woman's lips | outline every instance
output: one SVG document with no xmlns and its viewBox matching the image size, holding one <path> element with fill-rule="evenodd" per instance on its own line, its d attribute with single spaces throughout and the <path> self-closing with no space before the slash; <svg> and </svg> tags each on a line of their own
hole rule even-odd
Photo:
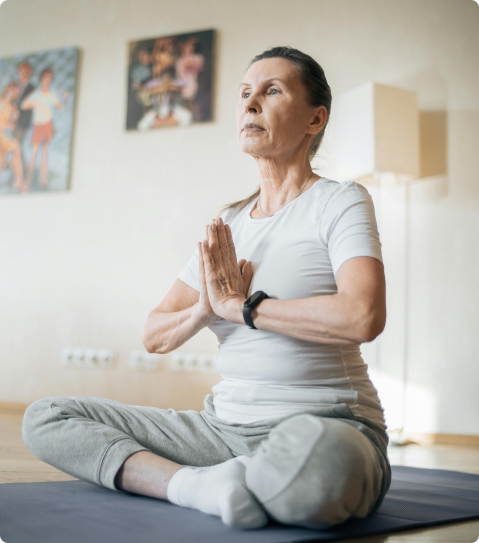
<svg viewBox="0 0 479 543">
<path fill-rule="evenodd" d="M 248 132 L 257 132 L 262 131 L 265 129 L 260 126 L 256 124 L 252 123 L 246 123 L 243 127 L 243 131 Z"/>
</svg>

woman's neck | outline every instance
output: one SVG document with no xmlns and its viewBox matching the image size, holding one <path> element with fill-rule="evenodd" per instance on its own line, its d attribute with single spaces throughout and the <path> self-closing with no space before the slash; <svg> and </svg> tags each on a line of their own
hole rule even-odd
<svg viewBox="0 0 479 543">
<path fill-rule="evenodd" d="M 286 205 L 296 197 L 302 191 L 303 192 L 317 180 L 318 176 L 312 174 L 311 164 L 308 159 L 296 160 L 281 160 L 264 157 L 255 157 L 259 169 L 261 190 L 260 195 L 261 203 L 261 207 L 266 214 L 271 215 Z"/>
</svg>

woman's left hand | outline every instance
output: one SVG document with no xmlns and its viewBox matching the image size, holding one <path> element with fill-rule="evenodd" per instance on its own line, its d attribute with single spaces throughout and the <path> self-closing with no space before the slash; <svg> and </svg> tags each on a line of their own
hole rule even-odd
<svg viewBox="0 0 479 543">
<path fill-rule="evenodd" d="M 199 250 L 200 266 L 204 269 L 203 279 L 206 284 L 209 301 L 214 313 L 228 321 L 240 324 L 245 324 L 242 312 L 243 307 L 252 277 L 251 261 L 242 259 L 238 262 L 231 232 L 229 225 L 224 225 L 222 219 L 220 218 L 207 227 L 207 239 L 199 243 Z"/>
</svg>

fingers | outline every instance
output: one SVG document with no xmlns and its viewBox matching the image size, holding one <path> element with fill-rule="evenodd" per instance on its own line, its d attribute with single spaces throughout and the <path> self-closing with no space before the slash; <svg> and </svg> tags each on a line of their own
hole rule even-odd
<svg viewBox="0 0 479 543">
<path fill-rule="evenodd" d="M 229 249 L 229 243 L 227 238 L 225 226 L 221 218 L 216 220 L 216 230 L 218 242 L 222 258 L 224 263 L 230 262 Z M 234 262 L 236 265 L 236 260 Z"/>
<path fill-rule="evenodd" d="M 213 260 L 213 264 L 219 279 L 223 282 L 234 277 L 238 280 L 246 269 L 244 265 L 247 261 L 243 258 L 238 264 L 237 257 L 231 229 L 228 224 L 224 224 L 221 217 L 217 219 L 213 219 L 212 224 L 206 226 L 206 238 L 208 241 L 208 251 Z M 249 273 L 251 276 L 251 264 L 250 262 Z"/>
<path fill-rule="evenodd" d="M 213 224 L 207 226 L 207 231 L 208 249 L 214 260 L 215 266 L 217 270 L 221 273 L 225 271 L 225 262 L 222 257 L 222 253 L 218 238 L 217 232 L 218 232 L 215 222 L 211 223 Z"/>
<path fill-rule="evenodd" d="M 199 255 L 199 278 L 200 286 L 201 288 L 206 287 L 205 271 L 204 267 L 204 263 L 202 247 L 202 243 L 198 241 Z"/>
<path fill-rule="evenodd" d="M 252 265 L 251 260 L 247 262 L 246 261 L 242 268 L 242 276 L 245 283 L 252 278 Z"/>
<path fill-rule="evenodd" d="M 216 226 L 216 230 L 218 242 L 219 251 L 223 262 L 226 266 L 231 266 L 235 268 L 237 264 L 237 257 L 233 240 L 231 229 L 228 224 L 224 224 L 221 217 L 215 220 Z"/>
<path fill-rule="evenodd" d="M 202 245 L 202 242 L 198 242 L 199 252 L 199 272 L 200 294 L 200 302 L 203 307 L 208 306 L 211 310 L 211 306 L 209 298 L 205 268 L 205 262 L 204 253 Z"/>
<path fill-rule="evenodd" d="M 244 287 L 244 296 L 248 297 L 248 294 L 252 278 L 252 262 L 245 259 L 241 259 L 238 263 L 238 267 L 239 266 Z"/>
<path fill-rule="evenodd" d="M 217 279 L 217 275 L 214 260 L 208 240 L 202 241 L 202 254 L 204 265 L 206 283 L 209 278 Z"/>
<path fill-rule="evenodd" d="M 208 297 L 207 294 L 207 289 L 205 273 L 202 247 L 202 243 L 198 241 L 199 255 L 199 273 L 200 295 L 200 300 L 199 298 L 200 304 L 204 305 Z"/>
<path fill-rule="evenodd" d="M 245 284 L 245 296 L 247 296 L 249 291 L 252 280 L 253 275 L 252 270 L 252 265 L 251 261 L 250 261 L 245 264 L 244 268 L 245 270 L 242 276 L 244 284 Z"/>
<path fill-rule="evenodd" d="M 237 257 L 233 240 L 232 233 L 230 226 L 227 223 L 224 227 L 227 242 L 230 261 L 234 262 L 235 264 L 237 261 Z"/>
<path fill-rule="evenodd" d="M 245 263 L 243 267 L 243 272 L 242 272 L 244 276 L 248 276 L 248 277 L 252 276 L 252 262 L 250 261 L 246 262 L 245 260 Z"/>
</svg>

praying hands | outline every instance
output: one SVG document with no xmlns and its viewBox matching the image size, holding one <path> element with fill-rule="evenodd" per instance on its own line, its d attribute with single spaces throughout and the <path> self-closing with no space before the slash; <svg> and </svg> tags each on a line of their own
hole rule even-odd
<svg viewBox="0 0 479 543">
<path fill-rule="evenodd" d="M 251 281 L 252 275 L 251 261 L 241 259 L 238 263 L 230 226 L 219 219 L 213 220 L 211 225 L 206 225 L 206 239 L 202 242 L 198 242 L 199 250 L 200 310 L 206 315 L 211 315 L 211 323 L 215 322 L 221 318 L 239 324 L 245 324 L 242 314 L 242 310 Z"/>
</svg>

